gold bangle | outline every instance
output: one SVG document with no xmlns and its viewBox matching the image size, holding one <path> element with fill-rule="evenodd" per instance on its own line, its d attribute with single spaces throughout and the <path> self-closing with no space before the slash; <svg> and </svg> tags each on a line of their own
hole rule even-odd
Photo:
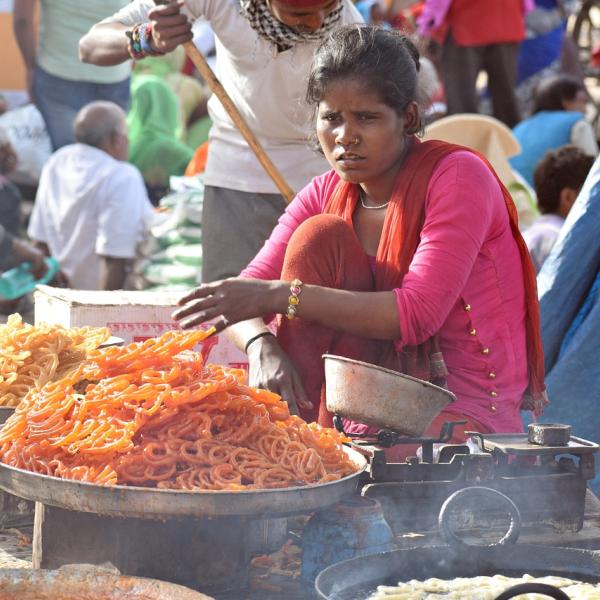
<svg viewBox="0 0 600 600">
<path fill-rule="evenodd" d="M 286 313 L 286 317 L 290 320 L 294 319 L 297 315 L 300 299 L 299 297 L 302 291 L 302 287 L 303 283 L 299 279 L 295 279 L 291 282 L 290 289 L 290 295 L 288 298 L 288 305 Z"/>
</svg>

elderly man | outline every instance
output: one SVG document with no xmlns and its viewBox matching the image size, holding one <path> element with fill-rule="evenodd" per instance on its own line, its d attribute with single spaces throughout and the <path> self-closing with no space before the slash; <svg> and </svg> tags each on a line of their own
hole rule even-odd
<svg viewBox="0 0 600 600">
<path fill-rule="evenodd" d="M 76 143 L 64 147 L 54 153 L 43 169 L 28 232 L 30 237 L 38 242 L 46 252 L 57 258 L 72 287 L 82 289 L 102 289 L 107 290 L 123 288 L 130 263 L 135 256 L 137 243 L 142 239 L 151 215 L 151 207 L 141 175 L 137 169 L 126 162 L 128 151 L 128 139 L 125 115 L 120 107 L 110 102 L 98 101 L 87 105 L 77 115 L 74 125 Z"/>
<path fill-rule="evenodd" d="M 315 49 L 328 32 L 343 25 L 363 21 L 350 0 L 186 0 L 157 7 L 152 0 L 135 0 L 113 17 L 98 24 L 79 43 L 83 61 L 105 66 L 172 50 L 178 45 L 192 39 L 191 24 L 188 19 L 205 18 L 210 24 L 217 38 L 216 59 L 217 75 L 268 154 L 292 188 L 298 191 L 329 167 L 324 158 L 309 148 L 307 140 L 311 132 L 311 112 L 305 101 L 306 80 Z M 203 281 L 210 281 L 237 275 L 255 255 L 271 232 L 285 207 L 285 202 L 215 96 L 207 104 L 212 121 L 208 159 L 204 180 L 206 185 L 203 213 Z"/>
</svg>

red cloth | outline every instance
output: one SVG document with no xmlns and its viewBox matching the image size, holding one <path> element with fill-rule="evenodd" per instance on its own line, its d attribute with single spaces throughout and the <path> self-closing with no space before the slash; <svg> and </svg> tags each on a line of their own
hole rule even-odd
<svg viewBox="0 0 600 600">
<path fill-rule="evenodd" d="M 297 277 L 306 284 L 363 292 L 374 290 L 374 281 L 368 258 L 353 230 L 339 217 L 324 214 L 311 217 L 299 226 L 290 238 L 281 275 L 281 279 L 290 281 Z M 301 416 L 308 421 L 317 421 L 323 425 L 332 426 L 332 419 L 322 399 L 324 376 L 323 353 L 331 353 L 376 364 L 385 348 L 393 346 L 392 342 L 387 342 L 363 338 L 335 331 L 330 328 L 298 318 L 293 320 L 281 318 L 277 335 L 280 344 L 290 358 L 300 376 L 307 394 L 313 405 L 312 411 L 300 410 Z"/>
<path fill-rule="evenodd" d="M 399 171 L 386 214 L 381 238 L 378 246 L 375 289 L 379 291 L 387 291 L 401 286 L 419 242 L 424 219 L 424 210 L 428 184 L 436 165 L 446 155 L 465 148 L 444 142 L 433 140 L 422 143 L 415 139 L 410 150 Z M 501 181 L 497 178 L 504 197 L 513 236 L 517 244 L 523 267 L 527 312 L 526 321 L 530 392 L 534 398 L 540 398 L 545 390 L 543 352 L 535 270 L 526 245 L 518 229 L 518 216 L 512 197 Z M 404 373 L 423 379 L 436 381 L 441 374 L 436 339 L 432 338 L 417 346 L 405 346 L 402 353 L 397 355 L 400 362 L 395 368 Z M 327 204 L 326 211 L 341 217 L 350 225 L 359 197 L 359 186 L 340 180 Z M 483 156 L 474 152 L 493 172 L 493 168 Z M 394 368 L 392 363 L 386 360 L 382 364 Z"/>
<path fill-rule="evenodd" d="M 525 26 L 523 0 L 453 0 L 442 29 L 444 39 L 446 32 L 450 32 L 456 45 L 461 46 L 482 46 L 496 44 L 520 42 L 525 38 Z"/>
<path fill-rule="evenodd" d="M 369 259 L 362 248 L 353 228 L 337 216 L 324 214 L 312 217 L 299 226 L 290 239 L 282 275 L 283 279 L 301 278 L 304 283 L 357 291 L 373 291 L 376 287 Z M 334 331 L 330 328 L 300 319 L 289 320 L 282 317 L 278 330 L 278 340 L 298 371 L 306 392 L 313 405 L 313 410 L 300 410 L 301 416 L 308 421 L 318 421 L 322 426 L 333 426 L 332 416 L 326 409 L 324 389 L 324 367 L 322 357 L 324 353 L 340 355 L 375 364 L 380 364 L 381 357 L 387 355 L 392 342 L 372 340 Z M 466 439 L 465 431 L 476 431 L 489 434 L 490 429 L 471 417 L 443 410 L 432 422 L 423 435 L 437 437 L 446 421 L 467 421 L 466 425 L 457 426 L 449 443 L 463 443 Z M 385 452 L 389 460 L 400 461 L 415 454 L 417 447 L 400 445 Z M 346 421 L 345 425 L 349 431 L 360 433 L 377 430 Z"/>
<path fill-rule="evenodd" d="M 596 67 L 600 67 L 600 42 L 597 42 L 593 48 L 592 50 L 590 62 L 591 66 Z"/>
<path fill-rule="evenodd" d="M 204 172 L 205 172 L 208 155 L 209 142 L 207 141 L 196 149 L 192 158 L 186 167 L 185 174 L 186 177 L 191 177 Z"/>
</svg>

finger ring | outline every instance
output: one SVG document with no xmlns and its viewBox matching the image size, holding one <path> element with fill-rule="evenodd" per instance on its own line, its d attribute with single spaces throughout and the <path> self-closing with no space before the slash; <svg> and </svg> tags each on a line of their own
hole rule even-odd
<svg viewBox="0 0 600 600">
<path fill-rule="evenodd" d="M 222 315 L 222 323 L 224 328 L 228 327 L 230 323 L 226 316 Z"/>
</svg>

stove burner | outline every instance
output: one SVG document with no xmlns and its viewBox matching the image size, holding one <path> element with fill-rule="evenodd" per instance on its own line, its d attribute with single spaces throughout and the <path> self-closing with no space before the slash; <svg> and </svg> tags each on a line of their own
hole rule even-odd
<svg viewBox="0 0 600 600">
<path fill-rule="evenodd" d="M 338 431 L 352 440 L 353 445 L 358 446 L 375 446 L 388 449 L 396 445 L 419 445 L 422 449 L 422 462 L 427 463 L 433 463 L 433 458 L 434 454 L 433 449 L 434 444 L 444 444 L 450 441 L 453 435 L 454 427 L 460 425 L 464 425 L 466 421 L 445 422 L 443 425 L 437 438 L 429 437 L 410 437 L 398 432 L 387 429 L 382 429 L 374 433 L 356 434 L 345 432 L 341 416 L 335 415 L 333 419 L 333 424 Z"/>
</svg>

